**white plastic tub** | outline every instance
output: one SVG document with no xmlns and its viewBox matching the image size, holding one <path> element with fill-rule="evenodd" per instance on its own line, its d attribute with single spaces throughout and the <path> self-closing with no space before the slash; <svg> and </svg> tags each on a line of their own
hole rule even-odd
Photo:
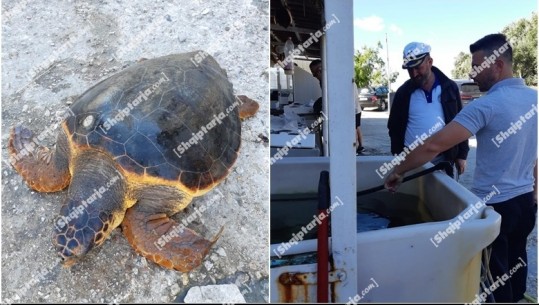
<svg viewBox="0 0 539 305">
<path fill-rule="evenodd" d="M 410 181 L 403 184 L 397 191 L 417 196 L 424 202 L 424 207 L 435 221 L 360 233 L 357 233 L 357 271 L 358 285 L 357 292 L 363 302 L 471 302 L 478 291 L 480 280 L 481 250 L 492 242 L 499 233 L 501 218 L 493 209 L 483 206 L 476 212 L 467 212 L 481 200 L 455 181 L 442 172 L 436 172 Z M 278 194 L 317 193 L 320 170 L 329 170 L 329 159 L 321 157 L 311 158 L 298 157 L 284 159 L 272 165 L 271 172 L 271 195 Z M 316 302 L 316 264 L 308 264 L 271 268 L 271 302 Z M 384 181 L 374 172 L 385 162 L 391 162 L 392 156 L 376 156 L 374 157 L 357 157 L 357 191 L 380 185 Z M 291 219 L 302 211 L 293 208 L 294 200 L 272 207 L 272 228 L 282 222 Z M 284 255 L 316 251 L 316 239 L 300 241 L 298 245 L 291 247 Z M 303 273 L 306 284 L 282 285 L 279 280 L 280 275 Z M 439 242 L 434 237 L 440 231 L 444 231 L 459 218 L 463 219 L 466 214 L 466 219 L 459 228 Z M 330 281 L 339 286 L 337 278 L 344 274 L 331 274 Z M 348 296 L 333 296 L 334 299 L 345 303 L 349 301 Z M 278 244 L 273 244 L 271 248 L 271 256 L 275 255 Z M 312 208 L 304 212 L 312 216 Z M 430 164 L 417 171 L 433 166 Z"/>
</svg>

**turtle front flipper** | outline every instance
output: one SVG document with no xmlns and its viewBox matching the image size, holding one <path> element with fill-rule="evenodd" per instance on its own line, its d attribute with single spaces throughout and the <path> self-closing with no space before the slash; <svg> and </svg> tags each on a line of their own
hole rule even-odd
<svg viewBox="0 0 539 305">
<path fill-rule="evenodd" d="M 54 192 L 62 190 L 69 185 L 71 177 L 69 171 L 69 149 L 65 133 L 62 130 L 58 136 L 56 146 L 54 150 L 38 145 L 39 138 L 36 138 L 30 130 L 20 126 L 17 126 L 11 130 L 8 146 L 10 157 L 10 162 L 26 182 L 30 188 L 40 192 Z"/>
<path fill-rule="evenodd" d="M 188 272 L 199 266 L 204 258 L 208 253 L 211 247 L 218 239 L 223 229 L 211 241 L 205 239 L 192 230 L 187 228 L 183 225 L 171 219 L 164 213 L 157 213 L 148 211 L 145 207 L 152 202 L 148 202 L 144 203 L 139 201 L 135 206 L 127 210 L 122 226 L 124 234 L 132 246 L 137 252 L 156 263 L 168 269 L 174 269 L 183 272 Z"/>
</svg>

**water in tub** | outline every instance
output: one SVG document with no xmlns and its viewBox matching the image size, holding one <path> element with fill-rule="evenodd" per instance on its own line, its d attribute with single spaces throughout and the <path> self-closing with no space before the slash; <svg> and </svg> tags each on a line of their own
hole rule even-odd
<svg viewBox="0 0 539 305">
<path fill-rule="evenodd" d="M 417 196 L 399 193 L 392 194 L 386 191 L 383 191 L 357 197 L 357 232 L 364 232 L 433 221 L 432 217 L 425 207 L 424 202 Z M 318 212 L 317 205 L 318 201 L 317 194 L 297 194 L 284 196 L 272 196 L 271 207 L 271 231 L 270 236 L 271 244 L 289 243 L 301 231 L 306 232 L 301 240 L 316 239 L 318 225 L 316 220 L 312 229 L 307 231 L 307 225 L 313 221 Z M 271 258 L 271 267 L 316 263 L 316 252 L 291 255 Z"/>
</svg>

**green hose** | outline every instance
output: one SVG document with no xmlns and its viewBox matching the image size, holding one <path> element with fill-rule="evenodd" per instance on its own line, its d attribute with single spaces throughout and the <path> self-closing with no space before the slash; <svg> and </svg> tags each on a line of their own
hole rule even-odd
<svg viewBox="0 0 539 305">
<path fill-rule="evenodd" d="M 536 299 L 525 293 L 524 294 L 524 299 L 525 299 L 531 303 L 538 303 Z"/>
</svg>

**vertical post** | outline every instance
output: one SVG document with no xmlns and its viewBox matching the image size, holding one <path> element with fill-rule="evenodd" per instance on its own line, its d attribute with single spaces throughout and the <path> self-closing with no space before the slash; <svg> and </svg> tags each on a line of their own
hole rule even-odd
<svg viewBox="0 0 539 305">
<path fill-rule="evenodd" d="M 355 101 L 353 95 L 354 62 L 353 61 L 354 40 L 353 33 L 353 1 L 325 1 L 324 5 L 325 9 L 324 14 L 327 27 L 330 22 L 334 22 L 326 33 L 325 38 L 327 89 L 329 125 L 330 177 L 331 205 L 335 206 L 331 213 L 332 251 L 335 268 L 345 272 L 346 276 L 340 284 L 336 286 L 336 303 L 346 303 L 358 293 L 357 282 L 356 181 L 355 131 Z"/>
<path fill-rule="evenodd" d="M 278 67 L 276 68 L 277 80 L 277 86 L 279 94 L 281 93 L 281 87 L 280 72 L 280 68 Z"/>
<path fill-rule="evenodd" d="M 323 104 L 322 110 L 327 116 L 329 112 L 328 107 L 327 85 L 328 87 L 327 70 L 326 41 L 325 36 L 322 36 L 321 39 L 322 76 L 322 106 Z M 327 157 L 330 153 L 329 146 L 329 128 L 328 121 L 323 121 L 322 135 L 323 155 Z"/>
<path fill-rule="evenodd" d="M 328 217 L 324 217 L 318 229 L 317 247 L 317 303 L 327 303 L 329 300 L 329 292 L 328 290 L 329 280 L 328 263 L 329 265 L 328 228 Z M 320 174 L 318 189 L 318 215 L 325 214 L 330 205 L 330 200 L 329 171 L 322 171 Z"/>
<path fill-rule="evenodd" d="M 387 31 L 386 34 L 386 51 L 387 65 L 386 69 L 388 84 L 387 89 L 388 87 L 387 102 L 387 106 L 388 104 L 387 110 L 389 114 L 390 111 L 391 104 L 390 101 L 390 93 L 391 89 L 390 76 L 389 57 L 389 49 L 388 44 Z"/>
</svg>

